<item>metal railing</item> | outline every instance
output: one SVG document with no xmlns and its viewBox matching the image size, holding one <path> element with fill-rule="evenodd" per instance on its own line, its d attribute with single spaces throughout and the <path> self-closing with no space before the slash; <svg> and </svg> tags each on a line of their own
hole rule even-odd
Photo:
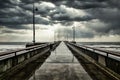
<svg viewBox="0 0 120 80">
<path fill-rule="evenodd" d="M 74 50 L 80 50 L 78 51 L 82 52 L 83 56 L 85 54 L 92 58 L 93 59 L 97 62 L 101 64 L 106 67 L 107 67 L 117 73 L 120 74 L 120 68 L 119 70 L 120 66 L 120 52 L 118 52 L 106 50 L 97 49 L 95 48 L 82 45 L 72 43 L 68 42 L 67 44 L 73 46 L 74 46 Z"/>
<path fill-rule="evenodd" d="M 0 60 L 2 60 L 4 56 L 8 56 L 7 55 L 10 57 L 6 57 L 7 58 L 11 57 L 12 55 L 12 57 L 15 56 L 22 54 L 23 54 L 30 51 L 38 48 L 42 48 L 48 45 L 46 44 L 43 44 L 39 45 L 26 48 L 20 49 L 15 50 L 7 52 L 1 52 L 0 55 Z M 11 56 L 9 56 L 10 54 Z"/>
<path fill-rule="evenodd" d="M 7 72 L 12 71 L 10 70 L 15 70 L 21 68 L 21 66 L 27 65 L 26 64 L 38 59 L 41 57 L 43 57 L 43 58 L 49 55 L 50 55 L 51 50 L 56 48 L 59 44 L 61 42 L 55 42 L 53 43 L 47 43 L 33 46 L 21 49 L 18 49 L 13 51 L 5 52 L 1 52 L 0 55 L 0 77 L 6 73 Z"/>
<path fill-rule="evenodd" d="M 83 48 L 83 49 L 89 50 L 93 52 L 96 52 L 98 54 L 109 57 L 109 55 L 113 55 L 114 56 L 120 57 L 120 52 L 116 52 L 116 51 L 110 51 L 110 50 L 102 50 L 102 49 L 97 49 L 97 48 L 89 47 L 84 45 L 79 45 L 79 44 L 69 43 L 71 44 L 78 47 Z M 103 52 L 101 53 L 101 52 Z M 102 53 L 104 53 L 102 54 Z"/>
<path fill-rule="evenodd" d="M 12 51 L 8 52 L 4 52 L 0 53 L 0 74 L 1 74 L 7 71 L 8 70 L 10 70 L 16 67 L 17 66 L 22 65 L 19 63 L 27 63 L 38 58 L 39 57 L 44 55 L 48 55 L 44 53 L 46 53 L 50 51 L 50 47 L 48 46 L 53 45 L 55 44 L 53 42 L 52 44 L 50 43 L 47 44 L 43 44 L 30 47 L 22 49 Z"/>
</svg>

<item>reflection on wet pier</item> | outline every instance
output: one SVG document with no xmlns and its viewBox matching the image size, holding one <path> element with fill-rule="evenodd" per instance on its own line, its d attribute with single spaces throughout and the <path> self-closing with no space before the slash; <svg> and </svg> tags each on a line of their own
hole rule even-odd
<svg viewBox="0 0 120 80">
<path fill-rule="evenodd" d="M 62 42 L 57 48 L 54 52 L 52 52 L 48 59 L 45 62 L 41 67 L 36 70 L 32 77 L 31 76 L 29 80 L 62 80 L 60 79 L 65 80 L 93 80 L 90 77 L 80 64 L 77 60 L 72 54 L 64 43 Z"/>
</svg>

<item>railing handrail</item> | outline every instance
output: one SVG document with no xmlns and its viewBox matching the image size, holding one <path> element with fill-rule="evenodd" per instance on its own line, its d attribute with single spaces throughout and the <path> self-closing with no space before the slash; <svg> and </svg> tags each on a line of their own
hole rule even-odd
<svg viewBox="0 0 120 80">
<path fill-rule="evenodd" d="M 0 56 L 3 56 L 11 54 L 22 51 L 26 50 L 35 49 L 33 48 L 43 47 L 47 45 L 51 45 L 49 44 L 39 44 L 41 45 L 36 45 L 31 47 L 19 49 L 8 52 L 2 52 L 1 51 Z"/>
<path fill-rule="evenodd" d="M 88 48 L 99 51 L 109 54 L 120 57 L 120 52 L 111 51 L 107 50 L 103 50 L 91 47 L 86 46 L 84 45 L 80 45 L 72 43 L 70 43 L 79 47 L 83 47 Z"/>
</svg>

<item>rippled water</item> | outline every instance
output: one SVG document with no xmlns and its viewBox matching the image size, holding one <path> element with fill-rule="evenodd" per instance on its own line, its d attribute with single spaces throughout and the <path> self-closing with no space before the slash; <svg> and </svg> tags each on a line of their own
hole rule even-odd
<svg viewBox="0 0 120 80">
<path fill-rule="evenodd" d="M 113 51 L 120 52 L 120 42 L 78 42 L 80 43 L 76 43 L 78 44 L 87 46 L 96 48 L 100 49 Z"/>
<path fill-rule="evenodd" d="M 17 42 L 2 42 L 4 43 L 0 42 L 0 52 L 4 52 L 18 49 L 25 48 L 25 43 Z"/>
</svg>

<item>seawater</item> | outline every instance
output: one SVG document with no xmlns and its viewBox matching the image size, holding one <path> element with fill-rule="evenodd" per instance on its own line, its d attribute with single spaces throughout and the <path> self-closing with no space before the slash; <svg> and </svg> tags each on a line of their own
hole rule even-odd
<svg viewBox="0 0 120 80">
<path fill-rule="evenodd" d="M 113 51 L 120 52 L 120 42 L 79 42 L 76 44 L 83 45 L 91 47 L 100 49 Z"/>
<path fill-rule="evenodd" d="M 0 42 L 0 52 L 5 52 L 14 50 L 19 49 L 25 48 L 25 44 L 27 43 L 24 42 Z"/>
</svg>

